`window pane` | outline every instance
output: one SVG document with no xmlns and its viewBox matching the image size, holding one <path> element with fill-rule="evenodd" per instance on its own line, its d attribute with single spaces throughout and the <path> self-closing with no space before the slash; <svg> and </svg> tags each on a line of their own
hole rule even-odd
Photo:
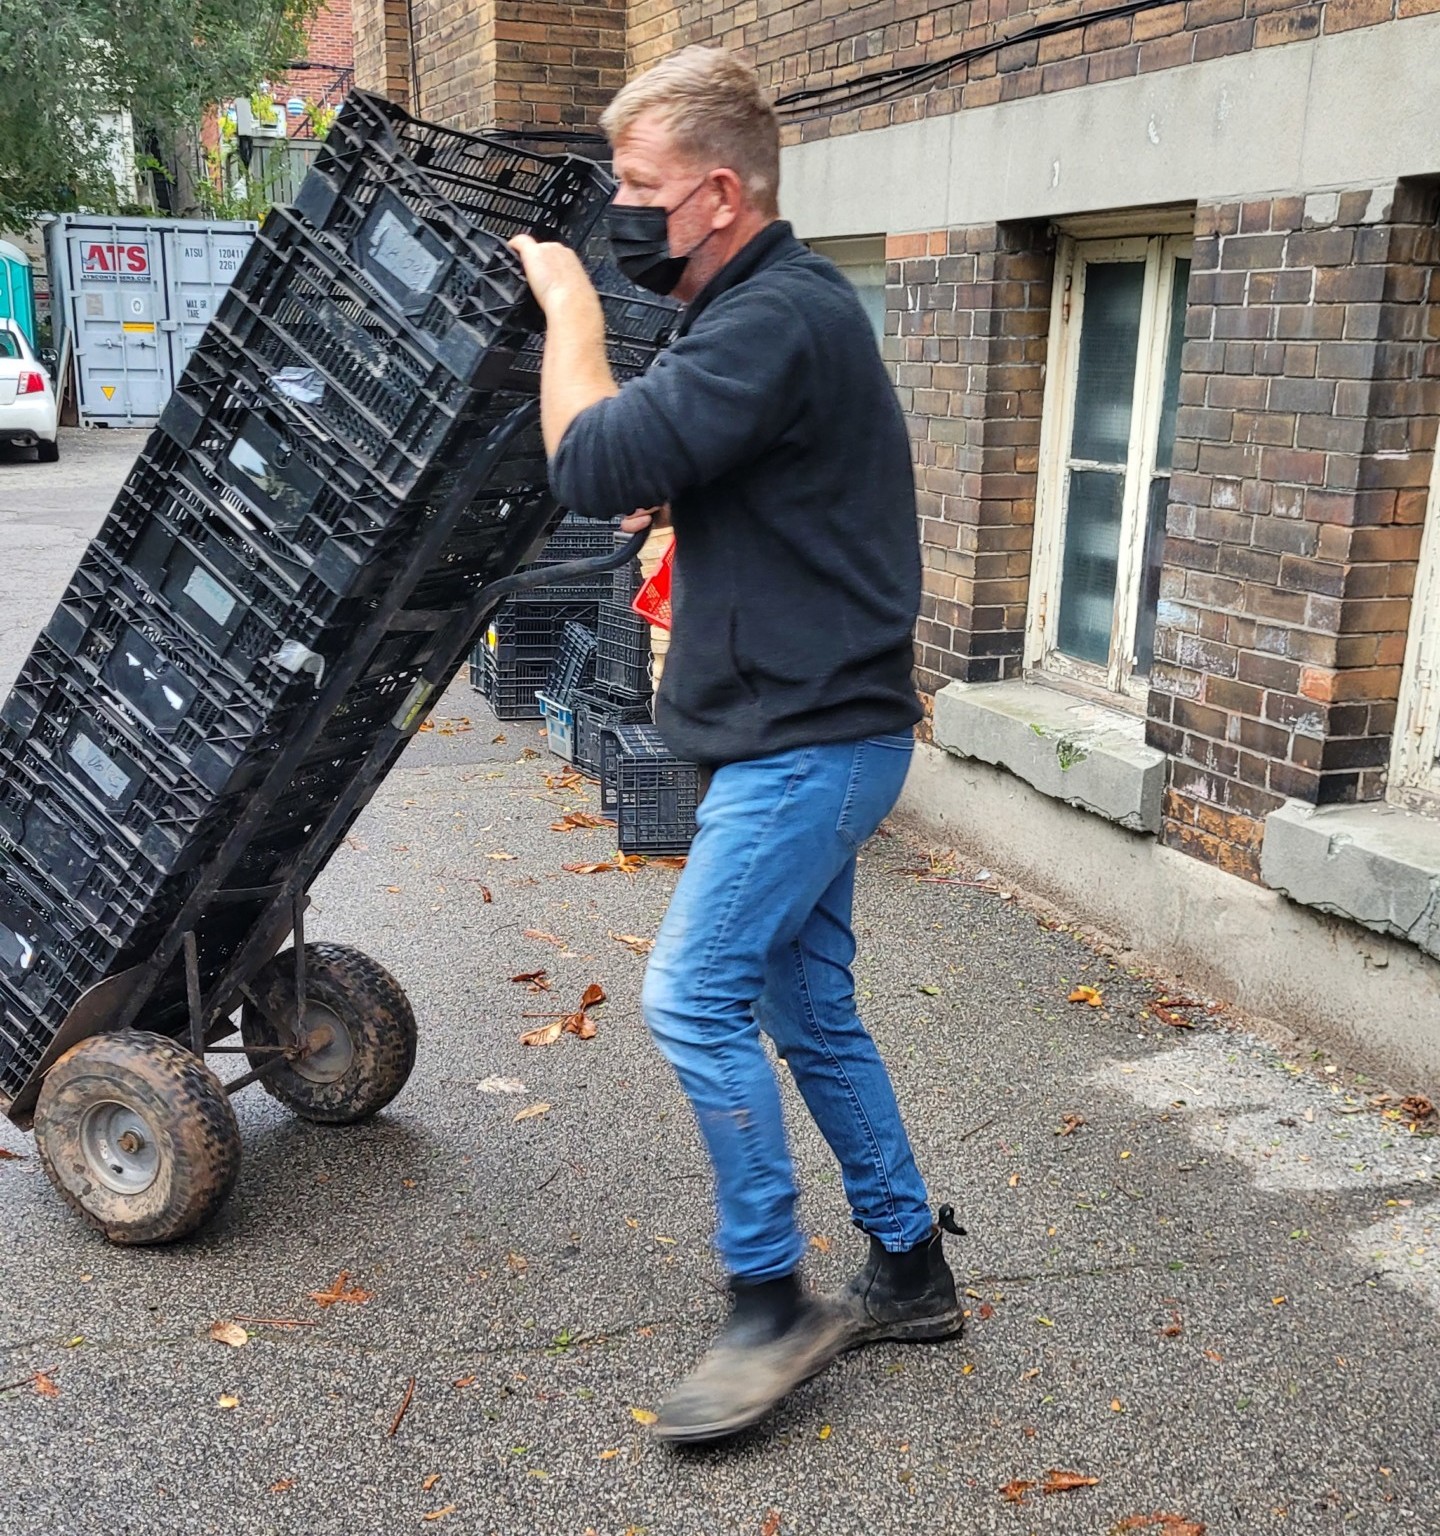
<svg viewBox="0 0 1440 1536">
<path fill-rule="evenodd" d="M 1124 464 L 1128 455 L 1145 267 L 1145 262 L 1087 263 L 1084 269 L 1084 296 L 1071 457 L 1109 464 Z"/>
<path fill-rule="evenodd" d="M 1191 264 L 1189 259 L 1180 259 L 1176 261 L 1172 287 L 1169 332 L 1164 368 L 1164 387 L 1156 456 L 1156 468 L 1169 469 L 1172 465 L 1183 344 L 1185 328 L 1188 281 Z"/>
<path fill-rule="evenodd" d="M 1109 663 L 1124 482 L 1123 472 L 1084 470 L 1070 473 L 1060 593 L 1057 642 L 1061 652 L 1103 666 Z"/>
</svg>

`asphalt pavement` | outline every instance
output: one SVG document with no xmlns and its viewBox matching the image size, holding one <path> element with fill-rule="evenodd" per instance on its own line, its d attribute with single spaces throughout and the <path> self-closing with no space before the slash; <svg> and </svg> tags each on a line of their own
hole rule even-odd
<svg viewBox="0 0 1440 1536">
<path fill-rule="evenodd" d="M 174 1249 L 122 1251 L 82 1227 L 48 1187 L 29 1138 L 1 1120 L 0 1283 L 0 1530 L 5 1536 L 233 1532 L 360 1536 L 406 1530 L 556 1536 L 839 1536 L 941 1533 L 1422 1536 L 1439 1531 L 1440 1143 L 1379 1085 L 1245 1031 L 1221 1008 L 1115 966 L 995 872 L 965 868 L 903 826 L 890 826 L 864 850 L 857 898 L 858 994 L 893 1075 L 933 1196 L 953 1202 L 969 1235 L 947 1243 L 972 1314 L 964 1338 L 942 1346 L 874 1347 L 847 1357 L 732 1445 L 679 1455 L 653 1443 L 644 1419 L 701 1352 L 723 1313 L 707 1167 L 690 1114 L 637 1013 L 644 955 L 677 877 L 673 868 L 570 874 L 615 853 L 612 829 L 553 830 L 569 811 L 597 811 L 595 789 L 563 785 L 534 722 L 497 722 L 459 679 L 316 887 L 312 935 L 363 948 L 400 978 L 421 1020 L 420 1060 L 405 1092 L 372 1124 L 336 1131 L 300 1122 L 255 1087 L 236 1098 L 246 1157 L 234 1195 L 211 1227 Z M 0 462 L 0 687 L 9 683 L 138 445 L 135 435 L 68 433 L 61 466 Z M 863 1259 L 832 1161 L 786 1081 L 814 1283 L 835 1286 Z M 520 1035 L 575 1005 L 592 982 L 605 989 L 594 1038 L 525 1047 Z M 239 1348 L 210 1337 L 217 1322 L 244 1330 Z"/>
</svg>

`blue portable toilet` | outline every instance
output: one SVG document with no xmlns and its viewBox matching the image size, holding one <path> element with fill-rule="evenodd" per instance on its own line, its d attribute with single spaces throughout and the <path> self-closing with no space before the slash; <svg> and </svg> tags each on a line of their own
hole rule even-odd
<svg viewBox="0 0 1440 1536">
<path fill-rule="evenodd" d="M 19 247 L 5 240 L 0 240 L 0 318 L 10 318 L 16 321 L 34 350 L 39 348 L 32 267 L 30 259 Z"/>
</svg>

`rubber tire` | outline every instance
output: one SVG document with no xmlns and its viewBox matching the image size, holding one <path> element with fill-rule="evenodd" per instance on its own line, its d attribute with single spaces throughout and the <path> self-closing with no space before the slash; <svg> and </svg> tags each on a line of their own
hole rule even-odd
<svg viewBox="0 0 1440 1536">
<path fill-rule="evenodd" d="M 41 439 L 37 444 L 37 463 L 57 463 L 60 458 L 60 451 L 58 439 L 49 443 Z"/>
<path fill-rule="evenodd" d="M 33 1128 L 42 1167 L 65 1201 L 85 1221 L 116 1244 L 141 1245 L 175 1242 L 204 1225 L 222 1205 L 237 1178 L 241 1155 L 241 1138 L 231 1102 L 219 1080 L 203 1061 L 170 1037 L 144 1031 L 128 1030 L 89 1037 L 63 1054 L 45 1076 L 36 1107 Z M 134 1195 L 115 1191 L 92 1181 L 79 1140 L 83 1117 L 90 1106 L 109 1100 L 128 1104 L 148 1121 L 160 1148 L 159 1168 L 151 1187 Z"/>
<path fill-rule="evenodd" d="M 308 1079 L 288 1063 L 258 1079 L 266 1091 L 302 1118 L 321 1124 L 352 1124 L 372 1117 L 393 1100 L 408 1080 L 415 1063 L 418 1033 L 413 1011 L 401 986 L 384 967 L 358 950 L 334 944 L 314 943 L 306 945 L 306 997 L 330 1010 L 348 1032 L 354 1059 L 343 1076 L 327 1084 Z M 251 989 L 270 1011 L 293 1018 L 295 1007 L 294 951 L 280 953 L 256 978 Z M 247 1048 L 285 1044 L 270 1015 L 247 1001 L 241 1017 L 242 1041 Z M 249 1057 L 252 1067 L 264 1066 L 273 1056 L 257 1052 Z"/>
</svg>

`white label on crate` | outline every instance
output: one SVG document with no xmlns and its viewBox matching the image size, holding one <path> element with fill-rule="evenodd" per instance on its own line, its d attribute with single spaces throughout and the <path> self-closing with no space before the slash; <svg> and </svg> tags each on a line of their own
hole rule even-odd
<svg viewBox="0 0 1440 1536">
<path fill-rule="evenodd" d="M 414 292 L 429 292 L 442 263 L 408 232 L 393 212 L 386 210 L 381 214 L 370 236 L 370 253 L 375 260 Z"/>
<path fill-rule="evenodd" d="M 110 800 L 119 801 L 130 788 L 131 777 L 102 750 L 81 731 L 69 747 L 69 755 Z"/>
<path fill-rule="evenodd" d="M 186 582 L 182 592 L 218 623 L 222 625 L 228 621 L 235 608 L 238 599 L 207 572 L 197 566 Z"/>
</svg>

